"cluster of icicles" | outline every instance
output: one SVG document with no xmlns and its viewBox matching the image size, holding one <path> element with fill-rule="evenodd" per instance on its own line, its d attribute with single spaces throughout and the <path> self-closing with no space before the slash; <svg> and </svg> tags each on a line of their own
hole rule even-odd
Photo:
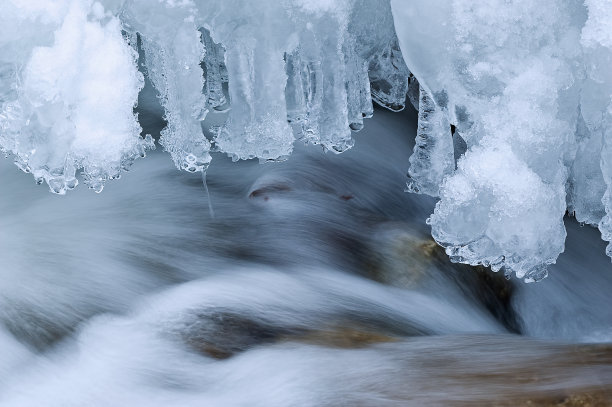
<svg viewBox="0 0 612 407">
<path fill-rule="evenodd" d="M 154 145 L 151 137 L 143 136 L 133 109 L 144 83 L 143 72 L 157 90 L 167 123 L 159 143 L 170 153 L 177 167 L 192 172 L 205 171 L 211 159 L 211 149 L 229 154 L 234 160 L 256 158 L 264 161 L 283 160 L 291 153 L 295 139 L 323 146 L 328 151 L 341 152 L 353 146 L 351 131 L 363 127 L 363 119 L 373 114 L 372 99 L 394 110 L 402 110 L 410 76 L 399 51 L 389 1 L 349 1 L 313 2 L 305 0 L 285 1 L 152 1 L 144 0 L 117 1 L 61 0 L 54 2 L 26 2 L 9 0 L 0 7 L 0 81 L 0 147 L 13 154 L 18 166 L 48 184 L 52 192 L 63 194 L 77 185 L 76 171 L 82 167 L 84 183 L 99 193 L 107 179 L 117 178 L 137 158 Z M 211 129 L 202 127 L 210 111 L 227 111 L 226 123 Z M 212 130 L 213 138 L 204 136 Z"/>
</svg>

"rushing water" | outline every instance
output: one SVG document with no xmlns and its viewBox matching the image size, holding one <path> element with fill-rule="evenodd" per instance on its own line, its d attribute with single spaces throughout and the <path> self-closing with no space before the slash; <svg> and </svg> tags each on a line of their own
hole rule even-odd
<svg viewBox="0 0 612 407">
<path fill-rule="evenodd" d="M 550 277 L 537 285 L 509 281 L 484 269 L 453 265 L 430 239 L 425 220 L 436 202 L 430 198 L 404 193 L 406 167 L 416 126 L 414 114 L 378 111 L 358 136 L 355 148 L 341 155 L 325 154 L 317 148 L 300 146 L 288 162 L 261 165 L 215 157 L 207 175 L 208 195 L 200 177 L 176 171 L 167 156 L 155 151 L 118 181 L 110 182 L 100 196 L 80 187 L 63 197 L 52 195 L 3 160 L 0 167 L 0 406 L 245 406 L 610 405 L 612 398 L 612 345 L 612 282 L 612 269 L 596 230 L 568 221 L 567 251 L 550 270 Z"/>
</svg>

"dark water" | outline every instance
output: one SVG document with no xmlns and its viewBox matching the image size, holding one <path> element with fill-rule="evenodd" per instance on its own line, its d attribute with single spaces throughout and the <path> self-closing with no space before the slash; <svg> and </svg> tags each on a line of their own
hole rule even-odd
<svg viewBox="0 0 612 407">
<path fill-rule="evenodd" d="M 612 267 L 596 230 L 568 221 L 567 249 L 542 283 L 528 285 L 509 281 L 487 270 L 451 264 L 431 239 L 424 221 L 435 205 L 434 199 L 402 192 L 416 124 L 413 112 L 397 114 L 379 110 L 356 137 L 356 148 L 339 156 L 299 145 L 288 162 L 261 165 L 256 162 L 233 162 L 216 155 L 207 176 L 208 195 L 199 177 L 176 171 L 167 155 L 155 151 L 98 195 L 81 187 L 64 197 L 53 196 L 5 160 L 0 162 L 0 390 L 0 406 L 265 406 L 612 405 Z M 153 114 L 141 116 L 151 131 L 164 124 Z"/>
</svg>

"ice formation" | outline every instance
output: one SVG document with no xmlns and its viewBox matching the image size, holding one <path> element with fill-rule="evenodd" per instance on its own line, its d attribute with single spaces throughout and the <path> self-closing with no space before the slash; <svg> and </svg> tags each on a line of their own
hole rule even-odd
<svg viewBox="0 0 612 407">
<path fill-rule="evenodd" d="M 77 186 L 76 170 L 83 169 L 83 181 L 96 192 L 154 145 L 151 136 L 143 135 L 134 111 L 146 75 L 157 91 L 167 124 L 159 142 L 181 170 L 206 172 L 212 150 L 224 152 L 234 159 L 284 160 L 291 153 L 295 139 L 320 145 L 330 152 L 343 152 L 354 144 L 350 133 L 364 127 L 363 119 L 373 115 L 372 100 L 391 110 L 402 110 L 407 99 L 420 111 L 414 154 L 409 159 L 408 191 L 430 194 L 440 199 L 430 220 L 433 235 L 454 261 L 486 265 L 530 281 L 541 279 L 565 247 L 564 213 L 573 213 L 579 221 L 598 226 L 604 239 L 612 242 L 612 0 L 493 0 L 484 3 L 471 0 L 226 0 L 55 0 L 4 0 L 0 6 L 0 149 L 11 154 L 19 167 L 60 194 Z M 224 125 L 214 128 L 209 140 L 202 129 L 210 111 L 228 112 Z"/>
<path fill-rule="evenodd" d="M 547 0 L 542 2 L 497 0 L 478 4 L 467 0 L 410 2 L 391 0 L 396 28 L 406 63 L 438 108 L 428 106 L 429 116 L 442 115 L 456 128 L 454 136 L 465 143 L 465 151 L 450 172 L 444 160 L 455 153 L 449 132 L 439 119 L 425 138 L 425 163 L 416 155 L 418 165 L 433 167 L 413 180 L 429 193 L 438 189 L 440 199 L 430 220 L 434 237 L 454 260 L 472 264 L 490 265 L 495 271 L 501 268 L 529 281 L 545 277 L 547 264 L 553 263 L 564 248 L 565 234 L 563 219 L 566 208 L 573 212 L 579 221 L 599 225 L 604 239 L 610 240 L 608 216 L 603 216 L 602 196 L 612 172 L 607 160 L 606 144 L 610 142 L 609 112 L 612 89 L 610 78 L 610 37 L 612 33 L 612 4 L 609 0 L 580 2 L 565 0 Z"/>
<path fill-rule="evenodd" d="M 84 168 L 84 179 L 92 189 L 101 190 L 105 179 L 117 177 L 121 168 L 151 145 L 151 139 L 140 139 L 141 129 L 132 110 L 144 81 L 136 66 L 136 52 L 122 37 L 120 19 L 108 13 L 98 2 L 67 0 L 49 2 L 37 1 L 6 0 L 0 8 L 0 103 L 0 144 L 3 149 L 14 154 L 16 164 L 26 172 L 32 172 L 36 180 L 46 181 L 53 192 L 61 193 L 76 186 L 76 168 Z"/>
</svg>

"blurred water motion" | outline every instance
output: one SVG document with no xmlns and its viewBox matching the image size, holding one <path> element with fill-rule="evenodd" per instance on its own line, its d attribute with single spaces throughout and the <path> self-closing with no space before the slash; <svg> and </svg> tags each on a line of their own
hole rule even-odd
<svg viewBox="0 0 612 407">
<path fill-rule="evenodd" d="M 0 198 L 0 406 L 388 406 L 476 406 L 612 406 L 612 269 L 596 230 L 567 221 L 570 251 L 561 256 L 545 281 L 527 286 L 484 269 L 451 264 L 442 250 L 431 240 L 425 220 L 436 202 L 428 198 L 403 192 L 415 116 L 378 111 L 361 133 L 353 150 L 332 158 L 316 148 L 299 146 L 290 161 L 263 165 L 215 157 L 207 175 L 208 196 L 198 177 L 176 171 L 167 157 L 154 153 L 98 195 L 81 188 L 64 197 L 54 196 L 14 169 L 8 160 L 0 162 L 0 182 L 5 192 Z"/>
</svg>

